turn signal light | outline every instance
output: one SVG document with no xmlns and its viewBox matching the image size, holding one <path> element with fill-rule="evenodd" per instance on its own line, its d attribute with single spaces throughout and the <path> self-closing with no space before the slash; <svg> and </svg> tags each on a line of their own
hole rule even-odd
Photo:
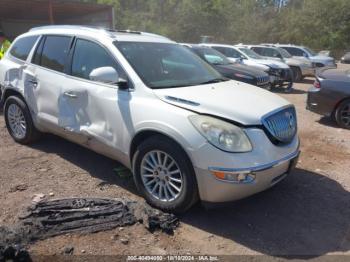
<svg viewBox="0 0 350 262">
<path fill-rule="evenodd" d="M 217 179 L 221 180 L 225 180 L 229 182 L 240 183 L 252 183 L 255 179 L 255 174 L 251 173 L 233 173 L 217 171 L 212 171 L 212 173 Z"/>
</svg>

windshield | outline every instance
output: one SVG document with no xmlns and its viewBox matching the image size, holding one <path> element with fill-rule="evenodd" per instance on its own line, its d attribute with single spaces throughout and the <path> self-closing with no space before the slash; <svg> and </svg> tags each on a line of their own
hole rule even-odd
<svg viewBox="0 0 350 262">
<path fill-rule="evenodd" d="M 310 56 L 316 56 L 317 54 L 317 53 L 310 49 L 306 47 L 304 47 L 305 50 L 310 54 L 312 55 Z"/>
<path fill-rule="evenodd" d="M 215 65 L 227 65 L 232 64 L 224 55 L 217 51 L 211 48 L 195 48 L 194 51 L 196 53 L 202 58 L 209 63 Z"/>
<path fill-rule="evenodd" d="M 292 56 L 289 52 L 282 48 L 278 48 L 280 47 L 277 48 L 280 53 L 281 53 L 282 57 L 287 58 L 291 58 Z"/>
<path fill-rule="evenodd" d="M 216 82 L 227 80 L 222 76 L 209 65 L 195 54 L 186 48 L 178 44 L 168 43 L 134 42 L 114 42 L 115 45 L 121 52 L 139 76 L 147 86 L 153 89 L 162 88 L 181 87 L 186 86 L 197 85 Z"/>
<path fill-rule="evenodd" d="M 253 59 L 263 59 L 262 57 L 252 50 L 247 48 L 239 48 L 239 50 L 246 54 L 249 57 Z"/>
</svg>

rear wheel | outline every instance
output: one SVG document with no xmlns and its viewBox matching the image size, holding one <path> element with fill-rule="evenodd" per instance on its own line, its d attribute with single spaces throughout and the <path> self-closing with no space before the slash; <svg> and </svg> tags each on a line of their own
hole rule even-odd
<svg viewBox="0 0 350 262">
<path fill-rule="evenodd" d="M 133 158 L 133 169 L 135 182 L 138 189 L 150 204 L 160 209 L 170 212 L 183 212 L 190 208 L 198 199 L 198 194 L 197 185 L 194 172 L 191 163 L 182 148 L 170 139 L 162 136 L 154 136 L 144 141 L 138 148 Z"/>
<path fill-rule="evenodd" d="M 350 99 L 347 99 L 340 103 L 335 112 L 335 119 L 338 125 L 343 128 L 350 129 Z"/>
<path fill-rule="evenodd" d="M 4 115 L 7 128 L 9 133 L 16 142 L 23 144 L 28 144 L 36 140 L 40 137 L 40 132 L 36 129 L 34 125 L 28 108 L 24 101 L 19 98 L 15 96 L 11 96 L 6 99 L 4 110 Z"/>
</svg>

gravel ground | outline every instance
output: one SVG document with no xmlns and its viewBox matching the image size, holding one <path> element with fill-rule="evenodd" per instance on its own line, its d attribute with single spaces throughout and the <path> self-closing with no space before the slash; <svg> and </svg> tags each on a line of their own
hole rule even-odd
<svg viewBox="0 0 350 262">
<path fill-rule="evenodd" d="M 88 235 L 70 234 L 41 241 L 29 247 L 31 254 L 48 255 L 61 254 L 67 246 L 73 246 L 75 255 L 85 254 L 104 255 L 177 254 L 246 255 L 263 254 L 280 258 L 304 255 L 318 257 L 327 254 L 350 254 L 350 160 L 350 130 L 344 130 L 337 127 L 328 119 L 305 110 L 306 91 L 313 81 L 311 77 L 296 85 L 292 94 L 278 93 L 296 105 L 297 111 L 302 154 L 296 170 L 282 182 L 272 189 L 249 198 L 217 209 L 207 210 L 199 204 L 180 217 L 182 223 L 173 236 L 157 233 L 151 234 L 141 224 Z M 17 221 L 17 216 L 28 205 L 35 194 L 41 193 L 52 199 L 63 197 L 125 197 L 135 200 L 143 201 L 138 195 L 131 179 L 119 177 L 113 170 L 119 163 L 57 137 L 48 135 L 35 145 L 23 146 L 14 143 L 6 131 L 4 119 L 0 116 L 0 201 L 0 225 L 9 226 Z"/>
</svg>

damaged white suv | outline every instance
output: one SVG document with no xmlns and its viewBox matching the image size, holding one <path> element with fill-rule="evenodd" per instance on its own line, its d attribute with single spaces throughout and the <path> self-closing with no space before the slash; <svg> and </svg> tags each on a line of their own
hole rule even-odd
<svg viewBox="0 0 350 262">
<path fill-rule="evenodd" d="M 178 212 L 186 210 L 199 199 L 206 202 L 224 202 L 239 199 L 267 189 L 282 180 L 292 169 L 299 154 L 299 145 L 295 107 L 279 96 L 254 86 L 226 79 L 189 50 L 164 37 L 147 33 L 124 31 L 112 31 L 75 26 L 49 26 L 34 29 L 18 37 L 0 63 L 0 79 L 6 124 L 9 132 L 15 141 L 24 144 L 32 142 L 45 132 L 56 134 L 119 161 L 132 170 L 137 188 L 149 203 L 164 210 Z"/>
</svg>

